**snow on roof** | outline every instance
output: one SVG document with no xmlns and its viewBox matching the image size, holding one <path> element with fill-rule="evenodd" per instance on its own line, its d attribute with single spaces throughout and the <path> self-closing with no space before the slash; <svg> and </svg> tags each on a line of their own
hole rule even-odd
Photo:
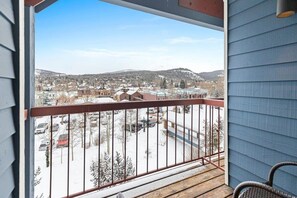
<svg viewBox="0 0 297 198">
<path fill-rule="evenodd" d="M 124 93 L 123 91 L 119 91 L 114 94 L 117 96 L 118 96 Z"/>
<path fill-rule="evenodd" d="M 75 104 L 84 104 L 99 103 L 105 103 L 116 102 L 111 98 L 107 97 L 104 97 L 100 98 L 88 98 L 87 102 L 86 99 L 79 99 L 75 100 Z"/>
<path fill-rule="evenodd" d="M 92 101 L 92 102 L 97 103 L 105 103 L 114 102 L 116 101 L 109 97 L 103 97 L 101 98 L 94 98 Z"/>
<path fill-rule="evenodd" d="M 200 94 L 207 93 L 207 91 L 203 89 L 197 88 L 189 88 L 185 89 L 181 89 L 175 91 L 178 93 L 189 94 Z"/>
<path fill-rule="evenodd" d="M 129 95 L 132 95 L 138 91 L 136 90 L 130 90 L 126 93 Z"/>
</svg>

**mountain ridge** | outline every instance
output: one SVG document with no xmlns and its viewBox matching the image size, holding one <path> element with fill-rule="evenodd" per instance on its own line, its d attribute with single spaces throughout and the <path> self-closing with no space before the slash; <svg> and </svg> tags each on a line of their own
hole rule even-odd
<svg viewBox="0 0 297 198">
<path fill-rule="evenodd" d="M 116 71 L 112 72 L 108 72 L 95 74 L 81 74 L 75 75 L 56 72 L 48 70 L 40 69 L 36 69 L 35 73 L 36 75 L 45 76 L 81 76 L 88 77 L 86 76 L 95 77 L 111 78 L 115 76 L 121 76 L 140 77 L 146 80 L 151 79 L 161 78 L 170 79 L 178 79 L 193 80 L 197 81 L 210 80 L 215 80 L 224 74 L 224 70 L 217 70 L 210 72 L 206 72 L 196 73 L 189 69 L 185 68 L 172 68 L 174 69 L 160 70 L 155 71 L 143 70 L 137 70 L 129 69 Z"/>
</svg>

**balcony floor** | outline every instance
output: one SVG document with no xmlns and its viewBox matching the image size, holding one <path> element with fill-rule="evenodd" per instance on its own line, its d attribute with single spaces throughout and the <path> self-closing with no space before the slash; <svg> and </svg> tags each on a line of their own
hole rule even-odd
<svg viewBox="0 0 297 198">
<path fill-rule="evenodd" d="M 132 181 L 115 187 L 88 194 L 82 197 L 116 197 L 119 191 L 126 197 L 139 197 L 146 198 L 159 197 L 157 198 L 166 197 L 183 197 L 187 198 L 194 197 L 202 197 L 209 198 L 213 197 L 218 198 L 232 197 L 233 190 L 231 188 L 224 184 L 224 172 L 221 170 L 210 164 L 204 166 L 196 162 L 188 165 L 159 173 L 154 176 L 151 176 Z"/>
<path fill-rule="evenodd" d="M 197 172 L 196 174 L 178 181 L 169 185 L 165 186 L 142 195 L 137 197 L 147 198 L 156 197 L 160 198 L 161 197 L 184 197 L 188 198 L 193 197 L 203 197 L 207 198 L 214 197 L 219 198 L 232 197 L 233 190 L 231 188 L 224 184 L 224 172 L 216 168 L 212 165 L 207 165 L 205 169 L 201 172 Z"/>
</svg>

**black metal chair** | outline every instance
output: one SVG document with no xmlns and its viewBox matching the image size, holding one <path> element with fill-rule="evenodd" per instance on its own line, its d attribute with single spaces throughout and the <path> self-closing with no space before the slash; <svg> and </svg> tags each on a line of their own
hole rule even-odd
<svg viewBox="0 0 297 198">
<path fill-rule="evenodd" d="M 268 177 L 268 181 L 264 183 L 257 182 L 251 181 L 243 182 L 241 183 L 235 188 L 233 196 L 235 198 L 297 198 L 296 196 L 291 195 L 287 193 L 274 188 L 273 187 L 273 182 L 274 174 L 278 168 L 285 166 L 294 165 L 292 166 L 297 166 L 297 162 L 282 162 L 273 166 L 270 171 Z"/>
</svg>

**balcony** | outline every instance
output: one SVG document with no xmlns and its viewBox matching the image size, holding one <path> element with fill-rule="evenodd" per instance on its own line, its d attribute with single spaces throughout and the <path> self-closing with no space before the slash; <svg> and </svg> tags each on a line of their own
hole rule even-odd
<svg viewBox="0 0 297 198">
<path fill-rule="evenodd" d="M 40 195 L 52 197 L 92 196 L 111 196 L 121 192 L 127 197 L 134 196 L 152 197 L 156 196 L 204 196 L 226 197 L 232 194 L 231 189 L 224 185 L 224 167 L 223 100 L 191 99 L 189 100 L 175 100 L 128 102 L 41 107 L 31 109 L 31 117 L 35 117 L 37 128 L 40 124 L 44 127 L 44 131 L 35 135 L 35 170 L 40 170 L 35 179 L 37 183 L 35 189 L 35 195 Z M 159 192 L 170 192 L 165 195 Z M 194 188 L 196 194 L 191 194 Z M 40 149 L 43 143 L 45 148 Z"/>
</svg>

